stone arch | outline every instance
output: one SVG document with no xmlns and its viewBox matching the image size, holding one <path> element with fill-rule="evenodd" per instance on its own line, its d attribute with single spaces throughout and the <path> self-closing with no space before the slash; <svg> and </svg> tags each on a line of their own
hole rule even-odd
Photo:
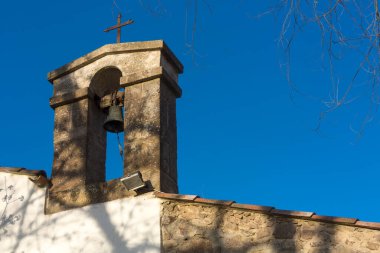
<svg viewBox="0 0 380 253">
<path fill-rule="evenodd" d="M 92 78 L 89 86 L 92 91 L 99 97 L 101 97 L 119 89 L 120 85 L 120 79 L 122 75 L 122 73 L 119 69 L 119 68 L 112 66 L 107 66 L 97 71 L 93 77 Z"/>
<path fill-rule="evenodd" d="M 107 132 L 103 129 L 103 124 L 107 116 L 106 110 L 100 109 L 98 102 L 100 98 L 117 90 L 120 88 L 120 77 L 122 76 L 122 72 L 117 67 L 111 66 L 107 66 L 97 71 L 91 80 L 89 88 L 95 95 L 93 101 L 89 103 L 88 118 L 88 127 L 89 131 L 88 136 L 88 163 L 87 167 L 89 178 L 88 182 L 106 182 L 107 143 Z"/>
<path fill-rule="evenodd" d="M 55 112 L 54 145 L 54 155 L 52 177 L 52 187 L 48 189 L 46 212 L 52 213 L 89 204 L 117 199 L 135 194 L 131 191 L 127 191 L 119 179 L 105 183 L 107 133 L 103 128 L 103 124 L 106 114 L 99 106 L 99 98 L 117 89 L 120 82 L 124 87 L 124 127 L 125 131 L 124 144 L 123 165 L 124 175 L 139 171 L 151 189 L 173 193 L 177 193 L 177 152 L 176 115 L 175 116 L 176 98 L 181 97 L 181 90 L 178 84 L 178 74 L 182 73 L 183 66 L 163 41 L 124 43 L 106 45 L 48 73 L 48 79 L 53 85 L 54 91 L 50 103 Z"/>
</svg>

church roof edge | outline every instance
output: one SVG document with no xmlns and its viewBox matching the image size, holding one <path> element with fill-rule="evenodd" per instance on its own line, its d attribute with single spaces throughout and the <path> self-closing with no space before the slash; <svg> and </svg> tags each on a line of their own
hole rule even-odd
<svg viewBox="0 0 380 253">
<path fill-rule="evenodd" d="M 41 188 L 45 187 L 49 185 L 49 180 L 45 171 L 43 170 L 31 170 L 23 168 L 17 167 L 0 167 L 0 172 L 18 175 L 24 176 L 28 176 L 29 179 L 39 187 Z"/>
<path fill-rule="evenodd" d="M 220 206 L 221 205 L 227 208 L 232 208 L 249 211 L 258 212 L 268 215 L 299 219 L 309 220 L 319 222 L 330 223 L 340 225 L 344 225 L 363 228 L 376 230 L 380 230 L 380 222 L 371 222 L 361 221 L 355 218 L 351 218 L 328 216 L 317 215 L 315 212 L 311 212 L 284 210 L 277 209 L 273 207 L 257 205 L 235 203 L 234 201 L 228 201 L 207 199 L 201 198 L 196 195 L 187 195 L 168 193 L 160 192 L 156 191 L 154 195 L 158 198 L 166 199 L 170 200 L 183 201 L 192 203 L 197 204 L 216 205 Z"/>
</svg>

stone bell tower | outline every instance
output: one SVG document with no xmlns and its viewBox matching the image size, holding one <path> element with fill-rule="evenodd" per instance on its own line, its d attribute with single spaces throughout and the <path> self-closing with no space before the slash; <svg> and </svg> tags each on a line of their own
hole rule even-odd
<svg viewBox="0 0 380 253">
<path fill-rule="evenodd" d="M 139 171 L 147 185 L 146 191 L 155 190 L 173 193 L 178 192 L 177 179 L 177 145 L 176 122 L 176 98 L 181 97 L 181 90 L 178 84 L 178 74 L 182 73 L 183 66 L 163 41 L 149 41 L 106 45 L 49 73 L 48 80 L 53 84 L 54 94 L 49 103 L 55 112 L 54 133 L 54 156 L 51 185 L 48 191 L 46 201 L 46 214 L 86 205 L 135 195 L 135 191 L 127 191 L 118 180 L 105 181 L 106 142 L 106 132 L 102 126 L 107 114 L 101 104 L 102 98 L 123 87 L 124 119 L 124 176 Z"/>
</svg>

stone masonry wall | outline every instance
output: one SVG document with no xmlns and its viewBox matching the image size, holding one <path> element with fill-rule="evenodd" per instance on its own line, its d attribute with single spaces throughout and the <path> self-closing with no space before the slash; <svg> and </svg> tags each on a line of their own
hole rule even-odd
<svg viewBox="0 0 380 253">
<path fill-rule="evenodd" d="M 177 83 L 179 74 L 183 72 L 183 66 L 162 41 L 150 41 L 148 42 L 122 43 L 106 45 L 49 73 L 48 78 L 54 88 L 53 96 L 50 100 L 50 105 L 55 111 L 54 144 L 54 156 L 51 185 L 48 190 L 46 210 L 49 214 L 83 206 L 135 195 L 135 191 L 127 192 L 119 181 L 105 182 L 106 176 L 106 163 L 106 133 L 103 124 L 107 114 L 99 105 L 100 98 L 124 87 L 124 177 L 139 170 L 148 188 L 140 191 L 154 190 L 169 192 L 178 192 L 177 181 L 177 145 L 175 109 L 175 99 L 181 96 L 181 90 Z"/>
<path fill-rule="evenodd" d="M 245 252 L 272 253 L 276 252 L 287 253 L 374 253 L 380 252 L 380 231 L 357 227 L 300 219 L 272 215 L 214 204 L 202 204 L 171 200 L 163 200 L 161 210 L 162 252 Z"/>
</svg>

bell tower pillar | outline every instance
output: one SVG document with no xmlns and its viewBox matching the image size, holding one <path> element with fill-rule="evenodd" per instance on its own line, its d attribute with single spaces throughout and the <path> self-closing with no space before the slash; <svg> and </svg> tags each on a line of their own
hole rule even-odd
<svg viewBox="0 0 380 253">
<path fill-rule="evenodd" d="M 54 92 L 49 104 L 55 110 L 54 141 L 54 156 L 52 172 L 51 186 L 48 190 L 47 197 L 46 213 L 52 213 L 86 205 L 135 195 L 135 191 L 127 191 L 118 179 L 105 182 L 105 169 L 113 170 L 119 168 L 105 168 L 106 154 L 106 132 L 103 127 L 106 114 L 100 105 L 102 98 L 124 87 L 124 177 L 139 171 L 147 185 L 146 191 L 156 190 L 174 193 L 178 192 L 177 179 L 177 143 L 176 120 L 176 98 L 181 97 L 181 90 L 178 84 L 178 74 L 182 73 L 183 66 L 163 41 L 149 41 L 106 45 L 49 73 L 48 78 L 53 85 Z"/>
</svg>

